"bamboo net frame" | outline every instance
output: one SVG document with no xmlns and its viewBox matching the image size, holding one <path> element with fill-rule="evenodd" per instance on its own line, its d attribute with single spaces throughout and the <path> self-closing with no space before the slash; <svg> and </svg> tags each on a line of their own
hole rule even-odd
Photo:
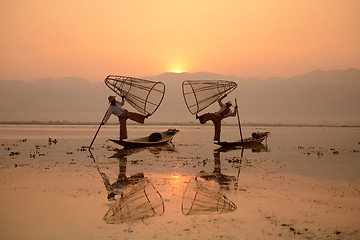
<svg viewBox="0 0 360 240">
<path fill-rule="evenodd" d="M 157 110 L 161 103 L 163 99 L 165 92 L 165 87 L 164 83 L 160 82 L 156 82 L 148 80 L 130 77 L 113 75 L 108 75 L 104 81 L 107 86 L 120 97 L 124 97 L 126 101 L 138 111 L 142 114 L 150 116 Z"/>
<path fill-rule="evenodd" d="M 219 99 L 221 97 L 229 93 L 234 90 L 237 86 L 236 82 L 231 81 L 221 80 L 187 80 L 182 82 L 182 86 L 183 96 L 187 107 L 191 114 L 196 114 L 203 110 Z"/>
</svg>

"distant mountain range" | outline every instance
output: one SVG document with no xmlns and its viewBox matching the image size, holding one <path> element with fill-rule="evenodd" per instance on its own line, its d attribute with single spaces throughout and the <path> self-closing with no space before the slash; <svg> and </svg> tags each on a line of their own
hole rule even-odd
<svg viewBox="0 0 360 240">
<path fill-rule="evenodd" d="M 165 73 L 155 76 L 144 76 L 145 79 L 165 82 L 166 92 L 163 102 L 155 114 L 148 119 L 147 123 L 181 123 L 198 122 L 195 118 L 186 108 L 182 94 L 181 85 L 183 80 L 203 80 L 218 79 L 235 81 L 238 85 L 237 89 L 230 94 L 227 99 L 232 100 L 236 97 L 238 101 L 241 121 L 245 124 L 253 123 L 258 124 L 313 124 L 336 125 L 360 125 L 360 69 L 348 69 L 346 70 L 315 71 L 290 78 L 270 78 L 264 79 L 246 78 L 201 72 L 195 73 Z M 4 122 L 17 121 L 43 121 L 100 122 L 107 108 L 107 97 L 114 93 L 102 82 L 92 83 L 85 79 L 73 77 L 68 77 L 57 79 L 41 79 L 31 82 L 0 80 L 0 121 Z M 216 104 L 214 104 L 203 112 L 218 110 Z M 224 123 L 236 123 L 236 118 L 227 118 Z M 127 105 L 128 110 L 133 110 L 131 106 Z M 116 122 L 116 118 L 112 117 L 111 121 Z"/>
</svg>

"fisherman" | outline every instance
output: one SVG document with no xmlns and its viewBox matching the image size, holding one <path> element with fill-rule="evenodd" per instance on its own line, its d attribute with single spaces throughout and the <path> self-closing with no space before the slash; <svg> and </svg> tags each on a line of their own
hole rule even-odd
<svg viewBox="0 0 360 240">
<path fill-rule="evenodd" d="M 145 120 L 149 115 L 145 116 L 137 113 L 131 112 L 123 108 L 124 102 L 125 102 L 124 97 L 123 95 L 122 99 L 121 103 L 114 98 L 117 96 L 109 96 L 108 99 L 110 104 L 107 113 L 104 118 L 102 125 L 105 125 L 108 120 L 112 114 L 118 117 L 119 118 L 120 128 L 120 140 L 125 139 L 127 139 L 127 129 L 126 122 L 129 117 L 132 120 L 141 124 L 143 124 Z"/>
<path fill-rule="evenodd" d="M 222 103 L 222 99 L 224 99 L 227 95 L 226 93 L 224 96 L 218 99 L 218 102 L 220 106 L 220 108 L 217 112 L 213 113 L 206 113 L 200 116 L 199 117 L 196 113 L 196 119 L 200 119 L 199 120 L 201 124 L 205 124 L 209 119 L 213 122 L 215 129 L 214 137 L 214 141 L 220 142 L 221 122 L 224 118 L 226 118 L 230 116 L 236 116 L 236 111 L 234 113 L 230 108 L 233 104 L 229 101 L 224 104 Z M 236 109 L 237 111 L 238 106 L 235 106 L 235 111 Z"/>
</svg>

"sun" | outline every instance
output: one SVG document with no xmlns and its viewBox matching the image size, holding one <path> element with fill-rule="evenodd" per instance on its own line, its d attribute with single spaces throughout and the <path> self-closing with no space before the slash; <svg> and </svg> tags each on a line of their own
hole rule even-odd
<svg viewBox="0 0 360 240">
<path fill-rule="evenodd" d="M 184 63 L 180 63 L 178 62 L 176 63 L 169 64 L 168 69 L 167 67 L 168 71 L 168 72 L 175 73 L 182 73 L 186 72 L 186 67 Z"/>
<path fill-rule="evenodd" d="M 179 69 L 173 69 L 171 70 L 170 71 L 170 72 L 175 73 L 183 73 L 186 71 Z"/>
</svg>

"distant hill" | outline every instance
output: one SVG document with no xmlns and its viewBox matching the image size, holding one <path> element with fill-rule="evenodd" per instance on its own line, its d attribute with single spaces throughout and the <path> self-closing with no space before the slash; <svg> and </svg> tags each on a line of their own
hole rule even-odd
<svg viewBox="0 0 360 240">
<path fill-rule="evenodd" d="M 197 121 L 186 108 L 181 91 L 181 83 L 185 80 L 219 79 L 236 81 L 239 87 L 228 96 L 229 100 L 238 99 L 240 114 L 242 123 L 266 123 L 299 124 L 360 125 L 360 110 L 358 106 L 360 99 L 360 69 L 349 69 L 345 70 L 315 71 L 290 78 L 270 78 L 264 79 L 246 78 L 201 72 L 195 73 L 165 73 L 155 76 L 145 76 L 144 78 L 149 80 L 162 81 L 166 84 L 166 93 L 162 104 L 155 114 L 148 119 L 147 123 L 164 122 L 168 123 Z M 98 122 L 102 119 L 107 107 L 107 96 L 113 93 L 107 88 L 103 82 L 92 83 L 83 78 L 68 77 L 57 79 L 41 79 L 33 82 L 13 81 L 0 80 L 0 121 L 49 121 Z M 236 123 L 236 118 L 227 118 L 225 123 Z M 218 106 L 214 105 L 204 111 L 216 111 Z M 133 110 L 128 104 L 128 110 Z M 116 118 L 111 118 L 114 123 Z"/>
</svg>

